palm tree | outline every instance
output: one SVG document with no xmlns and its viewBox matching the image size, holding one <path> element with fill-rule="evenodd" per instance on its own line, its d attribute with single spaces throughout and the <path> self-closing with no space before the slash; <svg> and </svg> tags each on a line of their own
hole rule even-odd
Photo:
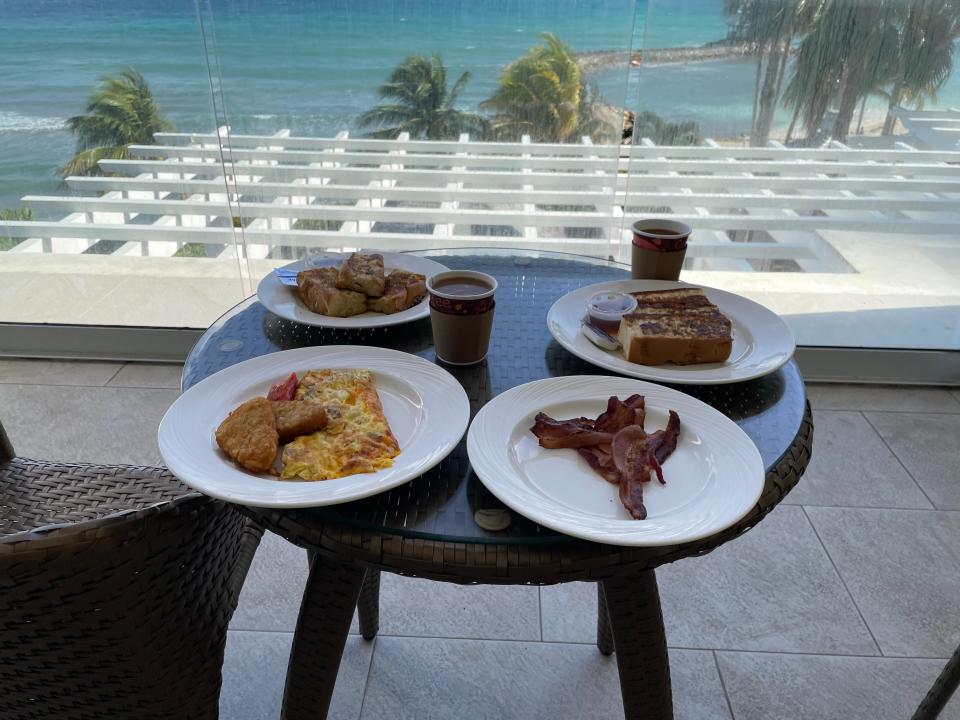
<svg viewBox="0 0 960 720">
<path fill-rule="evenodd" d="M 896 119 L 891 111 L 906 100 L 920 107 L 926 98 L 935 99 L 937 92 L 952 72 L 955 41 L 960 35 L 960 2 L 956 0 L 914 0 L 911 4 L 906 18 L 899 30 L 897 40 L 897 58 L 892 78 L 893 84 L 888 95 L 888 112 L 882 132 L 886 136 L 892 133 Z"/>
<path fill-rule="evenodd" d="M 768 140 L 787 65 L 789 61 L 794 37 L 804 31 L 814 13 L 819 0 L 725 0 L 724 11 L 729 20 L 730 25 L 728 41 L 748 45 L 757 62 L 755 79 L 753 113 L 751 127 L 751 145 L 764 146 Z"/>
<path fill-rule="evenodd" d="M 378 90 L 379 100 L 390 100 L 390 103 L 383 103 L 362 114 L 357 121 L 361 127 L 377 126 L 369 135 L 376 138 L 395 138 L 404 131 L 418 139 L 456 139 L 461 133 L 469 132 L 484 136 L 487 130 L 487 120 L 480 115 L 456 109 L 454 103 L 472 77 L 469 72 L 463 72 L 451 88 L 447 88 L 447 70 L 439 53 L 428 57 L 417 54 L 407 57 L 393 70 L 387 80 Z"/>
<path fill-rule="evenodd" d="M 579 134 L 590 134 L 593 117 L 591 99 L 597 94 L 588 86 L 583 72 L 572 50 L 551 33 L 545 33 L 542 37 L 547 45 L 532 47 L 525 55 L 506 66 L 502 72 L 495 92 L 480 107 L 494 111 L 493 128 L 498 136 L 515 140 L 527 134 L 536 142 L 565 142 Z"/>
<path fill-rule="evenodd" d="M 104 77 L 89 99 L 85 115 L 71 117 L 67 122 L 67 127 L 76 137 L 76 155 L 58 171 L 61 176 L 100 174 L 98 163 L 103 159 L 123 159 L 129 157 L 128 146 L 134 144 L 155 144 L 154 133 L 174 130 L 173 126 L 163 115 L 142 75 L 131 68 L 116 75 Z"/>
<path fill-rule="evenodd" d="M 639 138 L 648 138 L 658 145 L 666 145 L 677 146 L 686 145 L 695 146 L 701 144 L 702 140 L 697 123 L 692 121 L 674 123 L 666 121 L 656 113 L 647 111 L 638 113 L 635 118 L 632 134 L 634 139 Z"/>
<path fill-rule="evenodd" d="M 873 0 L 869 2 L 845 0 L 822 0 L 811 26 L 798 51 L 793 74 L 784 95 L 784 104 L 794 108 L 794 121 L 801 115 L 809 138 L 814 138 L 832 104 L 836 109 L 836 115 L 829 136 L 841 141 L 846 139 L 858 103 L 868 95 L 881 93 L 895 71 L 897 62 L 900 31 L 907 14 L 908 4 L 900 0 Z M 793 121 L 788 136 L 792 133 Z"/>
</svg>

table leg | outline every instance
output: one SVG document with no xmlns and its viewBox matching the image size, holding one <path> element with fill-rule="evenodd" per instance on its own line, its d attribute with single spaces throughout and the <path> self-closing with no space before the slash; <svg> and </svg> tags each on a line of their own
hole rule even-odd
<svg viewBox="0 0 960 720">
<path fill-rule="evenodd" d="M 597 636 L 596 643 L 599 650 L 603 655 L 608 656 L 614 653 L 614 643 L 613 636 L 610 624 L 610 618 L 604 588 L 602 582 L 597 582 Z"/>
<path fill-rule="evenodd" d="M 615 577 L 602 581 L 602 592 L 605 596 L 618 664 L 625 720 L 673 720 L 672 697 L 668 657 L 658 591 L 654 572 L 650 570 L 624 576 Z"/>
<path fill-rule="evenodd" d="M 364 569 L 359 565 L 341 562 L 321 554 L 311 554 L 309 574 L 302 601 L 288 665 L 281 718 L 285 720 L 320 720 L 326 718 L 334 688 L 345 643 L 364 576 Z"/>
<path fill-rule="evenodd" d="M 377 634 L 379 626 L 379 609 L 380 571 L 375 569 L 367 569 L 360 592 L 358 603 L 359 626 L 362 637 L 366 640 L 373 640 Z"/>
</svg>

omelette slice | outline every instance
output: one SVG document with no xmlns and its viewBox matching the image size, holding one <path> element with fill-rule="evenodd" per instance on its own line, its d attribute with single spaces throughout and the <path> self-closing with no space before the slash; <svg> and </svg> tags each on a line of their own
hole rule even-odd
<svg viewBox="0 0 960 720">
<path fill-rule="evenodd" d="M 400 449 L 386 419 L 370 371 L 350 369 L 309 370 L 302 376 L 295 399 L 319 403 L 326 411 L 328 422 L 323 430 L 297 438 L 284 447 L 281 458 L 283 467 L 281 478 L 291 480 L 320 480 L 337 478 L 360 473 L 370 473 L 391 466 Z"/>
</svg>

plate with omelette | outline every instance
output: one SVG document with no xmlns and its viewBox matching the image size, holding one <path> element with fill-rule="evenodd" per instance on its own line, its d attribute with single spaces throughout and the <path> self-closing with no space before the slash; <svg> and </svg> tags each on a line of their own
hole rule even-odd
<svg viewBox="0 0 960 720">
<path fill-rule="evenodd" d="M 354 329 L 392 326 L 423 319 L 429 316 L 426 286 L 426 279 L 449 268 L 432 260 L 408 253 L 364 252 L 348 253 L 323 252 L 276 269 L 263 278 L 257 288 L 258 300 L 272 313 L 285 319 L 311 326 Z"/>
<path fill-rule="evenodd" d="M 423 474 L 447 456 L 461 440 L 469 423 L 469 401 L 460 383 L 444 369 L 417 356 L 379 347 L 326 346 L 293 349 L 255 358 L 224 369 L 187 390 L 170 407 L 159 425 L 158 442 L 165 463 L 182 482 L 205 494 L 243 505 L 287 508 L 322 506 L 352 501 L 388 490 Z"/>
</svg>

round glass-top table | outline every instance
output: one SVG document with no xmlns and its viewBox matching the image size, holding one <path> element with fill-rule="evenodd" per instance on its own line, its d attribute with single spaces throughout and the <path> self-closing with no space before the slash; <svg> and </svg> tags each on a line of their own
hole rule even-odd
<svg viewBox="0 0 960 720">
<path fill-rule="evenodd" d="M 518 584 L 593 580 L 599 582 L 598 645 L 605 654 L 616 650 L 626 718 L 667 718 L 673 716 L 666 648 L 653 567 L 688 556 L 707 552 L 752 527 L 795 485 L 810 459 L 812 424 L 800 372 L 793 361 L 766 377 L 729 385 L 677 387 L 731 417 L 757 445 L 767 472 L 765 489 L 756 507 L 736 526 L 703 540 L 670 547 L 626 548 L 590 543 L 559 534 L 506 509 L 479 481 L 468 463 L 465 440 L 436 468 L 407 484 L 366 499 L 335 506 L 287 510 L 244 508 L 258 523 L 311 551 L 311 567 L 291 656 L 284 701 L 284 718 L 325 717 L 354 607 L 359 605 L 362 635 L 370 640 L 377 632 L 379 570 L 451 582 Z M 466 368 L 445 366 L 467 391 L 473 416 L 489 399 L 516 385 L 551 376 L 611 374 L 572 355 L 551 338 L 544 319 L 552 302 L 573 289 L 597 282 L 630 277 L 626 266 L 557 253 L 469 249 L 418 253 L 454 269 L 476 269 L 493 275 L 499 283 L 490 354 L 482 364 Z M 429 319 L 387 328 L 344 330 L 303 326 L 272 315 L 252 297 L 217 320 L 193 347 L 184 366 L 182 385 L 184 390 L 215 372 L 243 360 L 286 349 L 320 345 L 374 345 L 405 351 L 435 362 Z M 510 512 L 510 525 L 503 531 L 484 530 L 474 521 L 477 509 Z"/>
</svg>

